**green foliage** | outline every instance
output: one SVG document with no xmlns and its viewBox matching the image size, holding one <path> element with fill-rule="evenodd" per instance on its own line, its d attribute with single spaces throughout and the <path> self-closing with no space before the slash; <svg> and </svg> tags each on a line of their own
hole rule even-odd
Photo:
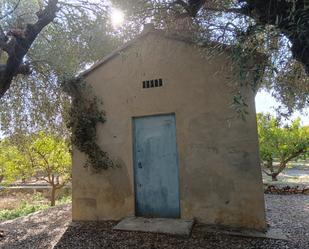
<svg viewBox="0 0 309 249">
<path fill-rule="evenodd" d="M 44 132 L 40 132 L 35 138 L 32 143 L 30 149 L 33 153 L 33 167 L 35 167 L 36 172 L 46 172 L 47 175 L 59 175 L 62 177 L 62 181 L 66 182 L 70 180 L 71 176 L 71 155 L 69 151 L 69 146 L 67 142 L 63 140 L 50 135 L 46 135 Z"/>
<path fill-rule="evenodd" d="M 244 99 L 243 95 L 239 92 L 238 93 L 234 95 L 233 100 L 232 106 L 238 116 L 239 117 L 243 120 L 245 121 L 246 119 L 247 114 L 248 116 L 248 112 L 247 110 L 248 106 L 245 99 Z"/>
<path fill-rule="evenodd" d="M 48 205 L 46 204 L 37 204 L 35 205 L 29 204 L 26 202 L 25 201 L 22 205 L 15 209 L 9 210 L 11 209 L 8 209 L 0 210 L 0 221 L 1 221 L 9 220 L 28 215 L 35 212 L 41 210 L 48 208 Z"/>
<path fill-rule="evenodd" d="M 284 170 L 288 162 L 294 159 L 300 158 L 308 153 L 309 145 L 309 126 L 301 127 L 300 119 L 296 119 L 289 125 L 281 126 L 281 120 L 272 116 L 268 114 L 257 114 L 258 122 L 258 127 L 260 150 L 260 154 L 261 160 L 270 171 L 269 175 L 274 175 L 275 177 Z M 272 164 L 275 160 L 279 160 L 279 165 L 277 171 L 276 171 Z"/>
<path fill-rule="evenodd" d="M 59 138 L 53 135 L 48 135 L 43 132 L 36 133 L 38 134 L 24 135 L 18 134 L 2 142 L 1 146 L 0 161 L 3 165 L 3 177 L 7 183 L 21 179 L 26 180 L 27 178 L 34 177 L 38 180 L 47 182 L 51 187 L 51 206 L 55 205 L 56 192 L 71 180 L 71 171 L 72 167 L 71 156 L 68 143 L 63 138 Z"/>
<path fill-rule="evenodd" d="M 31 177 L 43 178 L 47 175 L 48 179 L 47 182 L 52 184 L 54 178 L 59 175 L 61 176 L 63 182 L 69 181 L 71 177 L 71 157 L 68 143 L 62 139 L 60 139 L 51 135 L 47 135 L 43 132 L 39 132 L 38 134 L 28 135 L 11 138 L 11 140 L 2 141 L 0 145 L 0 162 L 4 168 L 4 175 L 6 180 L 10 182 Z M 44 177 L 40 177 L 38 176 L 43 173 Z"/>
<path fill-rule="evenodd" d="M 30 134 L 42 130 L 68 138 L 70 135 L 63 119 L 64 113 L 70 103 L 67 95 L 63 93 L 59 83 L 64 74 L 75 75 L 100 59 L 123 43 L 123 37 L 113 29 L 110 19 L 108 6 L 105 1 L 59 0 L 59 5 L 61 9 L 57 14 L 57 18 L 40 33 L 24 60 L 31 65 L 32 74 L 27 77 L 19 76 L 15 78 L 10 90 L 0 101 L 0 115 L 1 132 L 7 136 L 21 132 Z M 37 0 L 22 0 L 14 12 L 0 20 L 0 25 L 6 33 L 10 28 L 21 27 L 36 20 L 36 13 L 40 7 Z M 17 2 L 16 0 L 5 0 L 0 2 L 0 10 L 1 14 L 13 9 Z M 0 61 L 4 59 L 5 53 L 0 52 Z"/>
<path fill-rule="evenodd" d="M 309 144 L 309 127 L 301 127 L 299 118 L 295 120 L 290 124 L 292 125 L 281 127 L 280 119 L 272 117 L 268 114 L 258 114 L 258 128 L 260 143 L 260 150 L 261 156 L 263 160 L 267 161 L 268 158 L 278 158 L 281 160 L 285 160 L 299 153 L 301 155 L 305 154 L 308 150 Z"/>
<path fill-rule="evenodd" d="M 103 104 L 98 100 L 92 92 L 90 87 L 86 85 L 85 81 L 82 79 L 76 79 L 72 80 L 65 80 L 63 83 L 63 88 L 72 98 L 72 102 L 68 117 L 67 118 L 67 124 L 72 133 L 72 142 L 79 150 L 87 155 L 88 159 L 85 165 L 86 167 L 90 166 L 95 172 L 99 172 L 100 170 L 115 166 L 113 162 L 109 157 L 107 153 L 103 151 L 97 143 L 96 144 L 97 124 L 105 122 L 105 113 L 98 106 Z"/>
<path fill-rule="evenodd" d="M 70 195 L 66 195 L 58 199 L 57 204 L 58 205 L 70 204 L 72 201 L 72 196 Z"/>
<path fill-rule="evenodd" d="M 255 92 L 261 88 L 275 92 L 274 96 L 282 104 L 279 111 L 283 114 L 290 114 L 296 110 L 301 110 L 308 107 L 309 87 L 308 77 L 302 64 L 296 61 L 292 54 L 291 43 L 288 36 L 284 35 L 290 32 L 284 32 L 274 25 L 264 24 L 248 16 L 238 13 L 242 11 L 248 3 L 256 3 L 260 1 L 251 1 L 209 0 L 204 6 L 195 18 L 187 18 L 188 22 L 191 22 L 191 33 L 197 43 L 206 44 L 210 42 L 215 42 L 223 45 L 231 45 L 235 48 L 232 52 L 232 56 L 237 66 L 240 66 L 238 72 L 241 80 L 241 74 L 246 74 L 250 71 L 255 75 L 252 87 Z M 166 29 L 174 25 L 177 18 L 181 21 L 184 20 L 184 15 L 185 9 L 175 3 L 182 1 L 174 1 L 175 4 L 171 4 L 172 1 L 164 1 L 144 0 L 140 1 L 130 0 L 114 0 L 113 2 L 126 11 L 128 23 L 137 23 L 140 25 L 151 20 L 157 28 L 161 28 Z M 305 24 L 308 19 L 308 9 L 299 12 L 295 11 L 291 11 L 291 15 L 286 19 L 278 20 L 277 25 L 286 24 L 289 20 L 293 25 L 295 20 L 299 20 L 296 25 L 288 28 L 293 32 L 302 34 L 304 38 L 308 37 L 307 32 L 308 28 Z M 264 55 L 264 61 L 255 62 L 254 68 L 247 69 L 247 62 L 258 53 Z M 273 6 L 291 6 L 293 1 L 264 1 L 266 7 L 268 3 Z M 269 20 L 276 14 L 272 11 L 266 11 L 265 13 L 271 16 Z M 257 17 L 264 12 L 258 12 L 256 16 Z M 300 52 L 306 50 L 299 48 Z M 298 18 L 301 14 L 303 18 Z"/>
<path fill-rule="evenodd" d="M 109 1 L 59 0 L 60 10 L 55 21 L 42 31 L 25 58 L 32 66 L 32 75 L 26 78 L 21 76 L 17 77 L 9 92 L 0 101 L 0 114 L 1 132 L 7 136 L 18 133 L 28 134 L 42 130 L 68 138 L 70 135 L 63 119 L 70 104 L 68 96 L 63 93 L 59 83 L 65 74 L 76 75 L 125 42 L 135 37 L 142 29 L 143 24 L 150 21 L 154 23 L 155 27 L 167 30 L 175 27 L 176 17 L 182 17 L 185 13 L 184 8 L 167 0 L 158 1 L 150 0 L 113 0 Z M 194 32 L 193 39 L 198 43 L 205 44 L 211 42 L 234 46 L 233 58 L 240 67 L 239 76 L 249 73 L 246 67 L 246 58 L 250 58 L 255 53 L 265 53 L 268 60 L 264 71 L 264 65 L 253 68 L 256 77 L 252 86 L 255 91 L 262 87 L 271 90 L 275 90 L 275 96 L 290 113 L 296 109 L 302 109 L 308 106 L 308 98 L 309 88 L 308 77 L 302 65 L 293 60 L 290 43 L 286 36 L 272 25 L 262 25 L 249 17 L 232 11 L 224 11 L 229 8 L 240 9 L 250 1 L 243 1 L 241 5 L 238 1 L 224 0 L 208 2 L 195 18 L 188 19 Z M 0 19 L 0 24 L 6 33 L 11 28 L 23 28 L 26 23 L 36 21 L 35 13 L 39 10 L 43 1 L 31 0 L 22 0 L 13 13 Z M 96 144 L 88 141 L 94 140 L 94 130 L 87 132 L 80 132 L 80 134 L 90 133 L 85 137 L 93 137 L 93 139 L 76 142 L 79 148 L 86 146 L 83 150 L 89 157 L 90 164 L 96 164 L 93 158 L 102 158 L 101 162 L 93 168 L 100 168 L 109 164 L 104 154 Z M 113 29 L 110 19 L 110 5 L 120 8 L 125 12 L 126 23 L 120 29 Z M 308 9 L 300 12 L 291 9 L 291 22 L 294 17 L 300 20 L 296 26 L 291 26 L 292 31 L 306 30 L 308 17 Z M 233 104 L 238 114 L 243 118 L 246 113 L 246 100 L 242 98 L 237 88 Z M 13 9 L 18 1 L 14 0 L 2 0 L 0 4 L 0 13 L 6 13 Z M 223 11 L 207 11 L 207 7 L 219 9 Z M 5 60 L 5 53 L 0 53 L 0 62 Z M 76 125 L 75 129 L 81 131 L 81 125 Z M 302 34 L 306 38 L 308 34 L 306 32 Z M 96 122 L 92 116 L 89 120 Z M 84 119 L 81 114 L 80 120 Z"/>
<path fill-rule="evenodd" d="M 0 210 L 0 221 L 2 221 L 9 220 L 28 215 L 35 212 L 49 208 L 49 206 L 46 198 L 40 193 L 36 193 L 36 194 L 19 195 L 15 198 L 19 198 L 17 203 L 14 204 L 14 206 L 6 207 L 4 209 Z M 66 195 L 62 197 L 57 201 L 57 205 L 62 205 L 71 203 L 72 199 L 71 195 Z"/>
<path fill-rule="evenodd" d="M 157 28 L 166 29 L 171 29 L 175 24 L 176 17 L 181 17 L 185 12 L 184 8 L 167 0 L 162 1 L 146 0 L 139 1 L 131 0 L 92 1 L 74 0 L 59 0 L 59 6 L 62 10 L 58 12 L 55 22 L 46 27 L 36 40 L 25 59 L 31 64 L 33 73 L 29 78 L 17 77 L 11 89 L 5 97 L 0 100 L 1 124 L 1 130 L 7 135 L 22 131 L 30 133 L 41 130 L 56 133 L 61 136 L 70 137 L 62 118 L 70 103 L 58 83 L 64 74 L 75 75 L 97 61 L 123 43 L 135 37 L 141 30 L 144 23 L 151 20 Z M 233 57 L 242 59 L 238 62 L 246 70 L 240 70 L 240 74 L 247 73 L 246 62 L 242 57 L 249 57 L 254 53 L 258 52 L 266 54 L 268 59 L 265 72 L 263 66 L 254 69 L 257 73 L 256 79 L 263 78 L 260 84 L 254 84 L 253 88 L 263 87 L 269 89 L 274 89 L 276 98 L 283 103 L 289 112 L 306 107 L 308 100 L 308 78 L 301 65 L 292 60 L 292 56 L 288 39 L 273 26 L 269 25 L 261 25 L 250 18 L 237 13 L 221 11 L 209 11 L 205 8 L 198 13 L 196 18 L 188 20 L 194 28 L 194 39 L 198 43 L 216 42 L 226 45 L 232 45 L 237 48 L 233 53 Z M 26 23 L 36 21 L 35 12 L 40 9 L 42 1 L 30 0 L 21 2 L 13 13 L 0 20 L 0 24 L 5 32 L 13 27 L 23 27 Z M 126 23 L 122 27 L 115 30 L 111 24 L 110 15 L 110 4 L 120 8 L 125 12 Z M 232 0 L 208 1 L 209 6 L 224 10 L 230 8 L 239 8 L 245 5 L 247 1 L 241 5 Z M 306 22 L 308 18 L 308 9 L 299 13 L 291 9 L 291 17 L 304 16 L 293 30 L 306 30 Z M 13 9 L 17 1 L 13 0 L 5 0 L 0 2 L 0 12 L 4 13 Z M 236 91 L 234 104 L 238 106 L 241 116 L 245 113 L 245 106 L 238 105 L 238 95 Z M 0 60 L 5 60 L 3 53 Z"/>
<path fill-rule="evenodd" d="M 0 144 L 0 160 L 1 174 L 4 178 L 7 183 L 12 182 L 18 179 L 25 179 L 32 176 L 34 174 L 34 170 L 32 167 L 32 163 L 29 154 L 23 153 L 17 146 L 13 145 L 6 141 L 1 141 Z"/>
</svg>

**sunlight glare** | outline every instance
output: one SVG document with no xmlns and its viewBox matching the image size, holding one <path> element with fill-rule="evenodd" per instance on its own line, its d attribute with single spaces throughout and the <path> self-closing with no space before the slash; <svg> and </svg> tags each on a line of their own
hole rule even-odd
<svg viewBox="0 0 309 249">
<path fill-rule="evenodd" d="M 124 14 L 121 10 L 117 9 L 112 9 L 111 16 L 112 26 L 113 24 L 114 28 L 116 28 L 120 27 L 124 22 Z"/>
</svg>

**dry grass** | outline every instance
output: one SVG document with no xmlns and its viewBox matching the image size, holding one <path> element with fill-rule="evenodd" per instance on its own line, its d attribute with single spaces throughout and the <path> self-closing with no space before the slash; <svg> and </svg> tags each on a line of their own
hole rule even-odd
<svg viewBox="0 0 309 249">
<path fill-rule="evenodd" d="M 33 194 L 27 193 L 19 193 L 7 195 L 2 195 L 0 198 L 0 221 L 8 220 L 13 219 L 27 215 L 37 211 L 45 209 L 49 207 L 50 203 L 49 199 L 43 196 L 41 193 L 38 192 Z M 57 200 L 56 204 L 65 204 L 71 202 L 71 195 L 67 196 L 64 196 Z"/>
<path fill-rule="evenodd" d="M 17 193 L 15 194 L 5 195 L 0 196 L 0 210 L 4 210 L 5 209 L 10 210 L 15 209 L 21 205 L 25 203 L 30 204 L 28 205 L 48 204 L 49 202 L 49 200 L 43 197 L 40 193 L 34 194 L 26 193 L 28 194 L 22 193 Z"/>
</svg>

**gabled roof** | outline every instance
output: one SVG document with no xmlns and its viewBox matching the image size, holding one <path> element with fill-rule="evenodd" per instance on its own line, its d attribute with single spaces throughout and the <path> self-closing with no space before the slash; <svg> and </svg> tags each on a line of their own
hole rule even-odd
<svg viewBox="0 0 309 249">
<path fill-rule="evenodd" d="M 93 65 L 88 69 L 82 72 L 78 77 L 84 77 L 86 76 L 94 70 L 107 62 L 113 58 L 119 55 L 121 55 L 119 54 L 133 45 L 139 40 L 143 38 L 148 35 L 151 31 L 150 30 L 148 31 L 144 31 L 134 39 L 126 43 L 121 47 L 115 50 L 109 54 L 104 57 L 99 61 Z"/>
<path fill-rule="evenodd" d="M 191 39 L 187 37 L 183 36 L 173 33 L 169 33 L 162 30 L 155 29 L 153 25 L 151 24 L 146 24 L 144 29 L 143 32 L 134 39 L 128 42 L 121 47 L 115 50 L 101 60 L 96 63 L 88 69 L 79 74 L 78 77 L 84 77 L 113 58 L 119 55 L 124 51 L 129 48 L 133 45 L 139 40 L 143 39 L 144 38 L 150 34 L 154 34 L 163 37 L 174 40 L 176 40 L 196 45 L 198 45 Z M 220 46 L 224 48 L 224 49 L 228 49 L 230 47 L 221 43 L 211 42 L 210 42 L 206 45 L 216 47 Z"/>
</svg>

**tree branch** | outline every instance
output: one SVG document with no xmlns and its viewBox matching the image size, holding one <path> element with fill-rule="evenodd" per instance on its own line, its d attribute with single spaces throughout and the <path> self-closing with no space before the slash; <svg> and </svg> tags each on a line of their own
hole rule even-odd
<svg viewBox="0 0 309 249">
<path fill-rule="evenodd" d="M 204 4 L 205 4 L 206 0 L 189 0 L 188 3 L 187 3 L 182 0 L 177 0 L 171 3 L 173 4 L 170 5 L 179 5 L 185 9 L 187 13 L 188 16 L 192 17 L 196 17 L 197 13 L 200 11 Z"/>
<path fill-rule="evenodd" d="M 1 49 L 7 52 L 8 53 L 9 53 L 8 49 L 8 45 L 7 43 L 9 39 L 4 32 L 1 26 L 0 27 L 0 49 Z"/>
<path fill-rule="evenodd" d="M 62 188 L 66 185 L 67 182 L 62 182 L 61 184 L 59 183 L 57 184 L 55 188 L 57 189 L 55 190 L 58 190 Z"/>
<path fill-rule="evenodd" d="M 21 73 L 24 74 L 27 72 L 28 74 L 30 70 L 26 70 L 25 71 L 26 67 L 22 65 L 23 59 L 27 53 L 36 38 L 43 28 L 53 21 L 56 16 L 56 12 L 59 10 L 57 6 L 58 0 L 49 0 L 45 8 L 46 9 L 41 10 L 36 13 L 38 18 L 35 24 L 28 24 L 25 30 L 14 30 L 8 33 L 12 38 L 8 40 L 8 36 L 4 34 L 4 33 L 1 27 L 0 32 L 0 47 L 7 52 L 9 56 L 6 63 L 5 67 L 0 72 L 0 99 L 10 87 L 11 84 L 14 77 Z"/>
<path fill-rule="evenodd" d="M 289 1 L 291 0 L 275 0 L 271 1 L 267 0 L 240 0 L 238 1 L 244 4 L 242 8 L 246 8 L 249 13 L 249 16 L 253 18 L 258 23 L 265 25 L 273 25 L 280 30 L 280 32 L 288 38 L 292 44 L 291 50 L 294 58 L 295 59 L 302 63 L 305 67 L 307 74 L 309 74 L 309 38 L 308 40 L 309 32 L 308 22 L 309 16 L 308 6 L 307 8 L 305 1 L 301 0 Z"/>
<path fill-rule="evenodd" d="M 296 0 L 292 1 L 288 0 L 238 0 L 239 8 L 233 8 L 217 7 L 216 1 L 196 0 L 188 0 L 188 3 L 182 0 L 175 0 L 171 5 L 178 5 L 184 8 L 187 16 L 196 17 L 197 14 L 202 8 L 208 11 L 231 13 L 244 15 L 252 18 L 259 24 L 266 26 L 267 25 L 273 25 L 284 35 L 289 39 L 292 45 L 291 51 L 292 51 L 293 58 L 302 63 L 305 67 L 307 74 L 309 74 L 309 28 L 308 24 L 309 16 L 308 4 L 303 0 Z"/>
<path fill-rule="evenodd" d="M 225 8 L 221 7 L 223 8 L 208 7 L 204 7 L 204 9 L 208 11 L 219 12 L 232 13 L 236 14 L 240 14 L 248 16 L 252 16 L 251 15 L 248 9 L 244 8 Z"/>
<path fill-rule="evenodd" d="M 50 180 L 48 180 L 43 177 L 39 178 L 36 179 L 43 181 L 44 181 L 49 184 L 52 184 L 48 181 Z"/>
<path fill-rule="evenodd" d="M 18 7 L 21 1 L 22 0 L 18 0 L 17 2 L 11 11 L 9 11 L 2 16 L 0 17 L 0 21 L 1 20 L 12 14 Z"/>
<path fill-rule="evenodd" d="M 52 171 L 49 163 L 48 160 L 43 153 L 42 154 L 39 150 L 35 150 L 35 151 L 43 160 L 45 162 L 46 168 L 45 168 L 46 170 L 49 183 L 54 182 L 54 179 L 50 177 L 53 176 L 53 172 Z"/>
<path fill-rule="evenodd" d="M 266 175 L 271 176 L 271 173 L 269 173 L 265 170 L 264 169 L 262 170 Z"/>
</svg>

